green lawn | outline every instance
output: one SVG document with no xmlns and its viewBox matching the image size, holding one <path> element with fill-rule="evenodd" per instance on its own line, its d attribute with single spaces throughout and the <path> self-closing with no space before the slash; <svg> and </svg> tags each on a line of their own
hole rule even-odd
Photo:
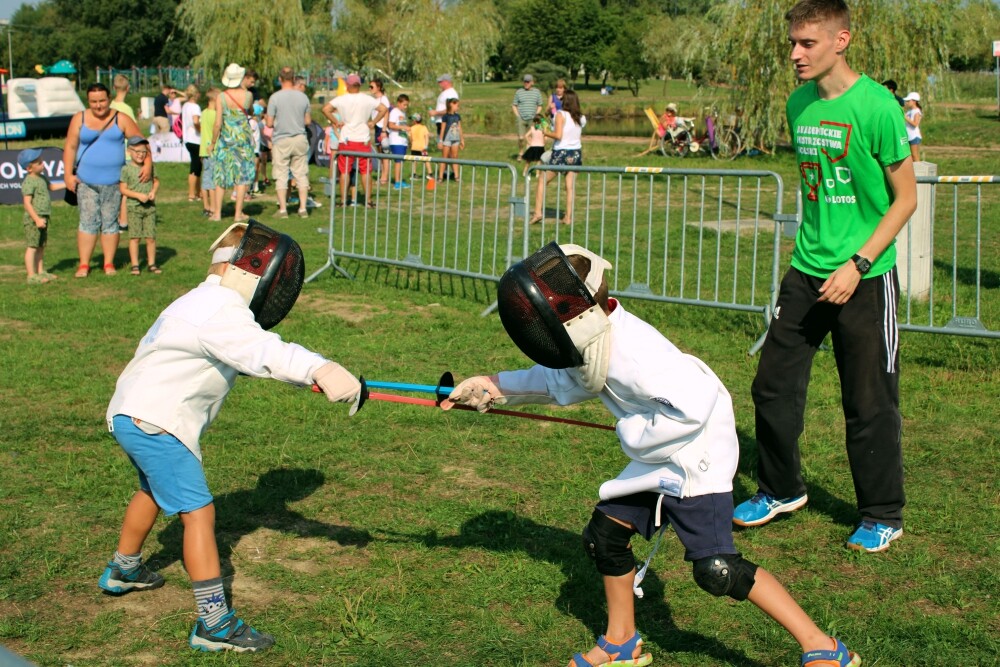
<svg viewBox="0 0 1000 667">
<path fill-rule="evenodd" d="M 624 460 L 612 433 L 505 417 L 374 402 L 350 419 L 345 408 L 284 384 L 242 378 L 203 441 L 206 470 L 217 504 L 220 553 L 234 605 L 255 625 L 277 636 L 277 646 L 262 658 L 194 654 L 185 645 L 195 614 L 181 555 L 179 520 L 160 519 L 147 543 L 146 555 L 168 580 L 163 589 L 116 598 L 101 596 L 95 582 L 111 552 L 136 475 L 105 429 L 103 415 L 118 375 L 160 309 L 202 279 L 219 225 L 205 222 L 184 196 L 185 166 L 164 165 L 159 236 L 162 275 L 74 278 L 76 211 L 56 205 L 47 257 L 58 282 L 27 289 L 19 208 L 0 208 L 0 421 L 0 643 L 40 665 L 187 665 L 211 663 L 277 665 L 562 665 L 604 630 L 603 594 L 578 538 L 602 481 L 618 473 Z M 764 529 L 737 532 L 737 547 L 777 576 L 824 629 L 841 637 L 871 665 L 989 665 L 999 653 L 997 502 L 1000 429 L 993 417 L 1000 385 L 998 341 L 903 333 L 901 387 L 908 500 L 904 537 L 883 555 L 859 556 L 841 547 L 856 520 L 833 354 L 819 353 L 814 367 L 802 446 L 810 505 Z M 370 379 L 434 384 L 445 369 L 460 377 L 527 365 L 494 316 L 479 317 L 494 295 L 487 282 L 346 260 L 353 282 L 328 272 L 306 286 L 292 314 L 277 329 L 282 336 L 322 352 Z M 796 644 L 750 604 L 709 597 L 694 584 L 676 537 L 668 532 L 637 605 L 638 624 L 657 665 L 758 667 L 799 664 Z M 753 417 L 749 388 L 757 363 L 745 350 L 763 330 L 759 315 L 630 300 L 627 306 L 712 367 L 733 393 L 742 454 L 734 491 L 738 502 L 755 491 Z M 721 166 L 708 159 L 631 158 L 642 144 L 585 138 L 588 165 Z M 316 233 L 329 211 L 329 202 L 308 221 L 273 222 L 271 195 L 247 209 L 293 234 L 303 246 L 309 271 L 326 261 L 326 237 Z M 969 148 L 940 155 L 940 174 L 1000 173 L 997 156 Z M 468 158 L 506 161 L 514 137 L 470 139 Z M 789 193 L 797 182 L 789 153 L 730 162 L 779 172 Z M 611 424 L 601 404 L 526 410 Z M 984 250 L 984 266 L 996 272 L 995 234 Z M 650 547 L 639 539 L 634 550 L 644 558 Z"/>
</svg>

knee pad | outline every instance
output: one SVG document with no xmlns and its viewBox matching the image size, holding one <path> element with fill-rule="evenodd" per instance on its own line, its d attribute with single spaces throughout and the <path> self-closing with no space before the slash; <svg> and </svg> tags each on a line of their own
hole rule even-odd
<svg viewBox="0 0 1000 667">
<path fill-rule="evenodd" d="M 594 562 L 599 573 L 608 576 L 620 576 L 628 574 L 635 568 L 635 561 L 630 544 L 630 540 L 635 531 L 612 520 L 602 512 L 595 509 L 590 522 L 584 529 L 582 533 L 585 551 Z"/>
<path fill-rule="evenodd" d="M 716 555 L 694 561 L 693 568 L 693 576 L 695 581 L 701 588 L 714 596 L 719 597 L 726 595 L 738 601 L 746 600 L 753 586 L 757 566 L 737 553 Z"/>
</svg>

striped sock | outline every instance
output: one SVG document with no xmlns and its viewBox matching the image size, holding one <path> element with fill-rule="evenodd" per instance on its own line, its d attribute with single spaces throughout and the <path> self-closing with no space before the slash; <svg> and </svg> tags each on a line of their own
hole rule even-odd
<svg viewBox="0 0 1000 667">
<path fill-rule="evenodd" d="M 225 596 L 221 577 L 192 583 L 200 620 L 210 629 L 214 628 L 229 611 Z"/>
<path fill-rule="evenodd" d="M 118 565 L 122 572 L 126 573 L 130 572 L 136 568 L 141 564 L 142 558 L 141 552 L 133 555 L 125 555 L 116 550 L 113 558 L 113 562 Z"/>
</svg>

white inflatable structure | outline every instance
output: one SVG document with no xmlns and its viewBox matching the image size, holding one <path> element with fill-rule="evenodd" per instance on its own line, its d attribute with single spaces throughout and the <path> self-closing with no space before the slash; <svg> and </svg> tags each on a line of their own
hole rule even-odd
<svg viewBox="0 0 1000 667">
<path fill-rule="evenodd" d="M 24 120 L 34 118 L 43 118 L 71 116 L 85 108 L 71 81 L 63 77 L 44 77 L 39 79 L 27 78 L 14 78 L 7 81 L 7 120 Z"/>
</svg>

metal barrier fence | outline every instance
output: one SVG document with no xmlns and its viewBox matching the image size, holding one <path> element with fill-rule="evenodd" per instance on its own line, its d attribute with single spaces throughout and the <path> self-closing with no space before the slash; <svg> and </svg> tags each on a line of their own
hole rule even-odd
<svg viewBox="0 0 1000 667">
<path fill-rule="evenodd" d="M 608 277 L 610 293 L 617 295 L 666 302 L 762 313 L 766 327 L 778 286 L 783 183 L 779 175 L 771 171 L 646 168 L 606 168 L 541 165 L 529 169 L 522 253 L 526 254 L 551 240 L 578 243 L 609 259 L 614 266 Z M 574 196 L 565 196 L 569 179 Z M 560 224 L 571 216 L 573 224 Z M 762 339 L 750 350 L 756 352 Z"/>
<path fill-rule="evenodd" d="M 379 184 L 376 176 L 371 177 L 371 188 L 366 195 L 360 172 L 352 178 L 357 184 L 348 190 L 347 200 L 354 205 L 331 205 L 328 230 L 328 262 L 307 278 L 307 283 L 328 269 L 334 269 L 346 277 L 353 277 L 337 260 L 345 258 L 374 261 L 395 266 L 432 271 L 496 282 L 512 261 L 515 229 L 514 196 L 518 189 L 518 171 L 507 163 L 391 155 L 342 151 L 338 154 L 350 158 L 377 160 L 381 163 L 381 171 L 399 169 L 407 188 Z M 330 183 L 331 204 L 340 192 L 340 184 Z M 431 172 L 437 178 L 428 181 Z M 452 174 L 456 178 L 439 178 Z"/>
<path fill-rule="evenodd" d="M 918 177 L 918 188 L 923 189 L 930 208 L 927 221 L 923 224 L 915 218 L 905 227 L 898 240 L 901 251 L 897 257 L 904 300 L 898 314 L 900 330 L 995 338 L 1000 337 L 1000 272 L 983 266 L 983 255 L 995 260 L 1000 252 L 1000 176 L 946 176 L 942 177 Z"/>
</svg>

